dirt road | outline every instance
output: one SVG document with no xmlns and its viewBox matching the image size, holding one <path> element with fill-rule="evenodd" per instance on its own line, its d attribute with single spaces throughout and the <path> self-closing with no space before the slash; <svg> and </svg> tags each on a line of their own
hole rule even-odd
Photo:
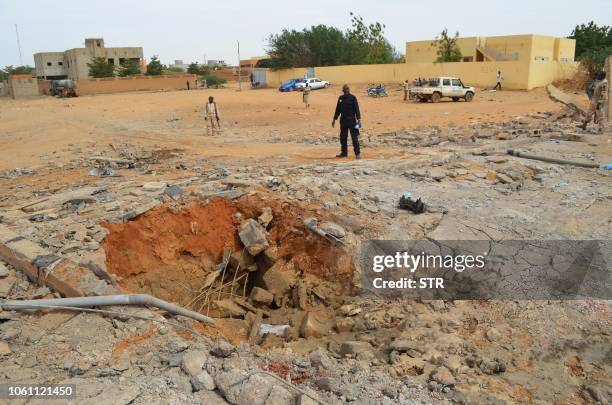
<svg viewBox="0 0 612 405">
<path fill-rule="evenodd" d="M 139 145 L 156 145 L 183 149 L 189 154 L 205 157 L 250 158 L 263 159 L 289 157 L 293 159 L 307 161 L 330 158 L 337 152 L 336 147 L 311 145 L 294 145 L 293 141 L 317 143 L 319 139 L 337 136 L 337 130 L 330 127 L 339 87 L 311 92 L 311 109 L 306 110 L 301 101 L 301 93 L 280 93 L 274 89 L 237 91 L 235 88 L 147 93 L 132 93 L 79 97 L 71 99 L 59 99 L 48 97 L 25 100 L 0 100 L 0 170 L 26 166 L 36 166 L 46 161 L 63 162 L 69 161 L 74 151 L 102 145 L 130 142 Z M 355 93 L 359 98 L 363 117 L 364 135 L 373 135 L 426 125 L 456 125 L 479 121 L 498 121 L 538 111 L 555 111 L 560 107 L 549 99 L 544 89 L 522 92 L 479 93 L 472 103 L 445 101 L 438 104 L 405 102 L 399 89 L 389 89 L 390 97 L 374 99 L 364 96 L 364 88 L 356 88 Z M 223 132 L 219 137 L 206 137 L 202 109 L 206 99 L 212 94 L 219 104 Z M 394 155 L 397 151 L 374 150 L 364 151 L 364 157 Z"/>
</svg>

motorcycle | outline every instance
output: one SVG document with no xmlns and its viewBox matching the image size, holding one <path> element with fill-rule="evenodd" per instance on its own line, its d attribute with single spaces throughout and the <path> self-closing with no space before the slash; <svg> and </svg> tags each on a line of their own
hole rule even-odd
<svg viewBox="0 0 612 405">
<path fill-rule="evenodd" d="M 384 86 L 380 85 L 379 86 L 373 87 L 368 88 L 367 92 L 368 96 L 373 97 L 384 97 L 388 96 Z"/>
</svg>

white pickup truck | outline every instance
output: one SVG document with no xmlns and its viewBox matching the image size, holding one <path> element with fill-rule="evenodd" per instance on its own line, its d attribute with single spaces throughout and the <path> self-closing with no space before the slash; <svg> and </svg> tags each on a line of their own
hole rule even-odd
<svg viewBox="0 0 612 405">
<path fill-rule="evenodd" d="M 410 92 L 411 99 L 421 102 L 426 102 L 430 100 L 434 103 L 439 102 L 442 97 L 448 97 L 455 101 L 462 99 L 468 102 L 472 101 L 475 94 L 475 90 L 473 87 L 465 86 L 459 78 L 451 77 L 437 77 L 429 79 L 423 83 L 412 88 Z"/>
</svg>

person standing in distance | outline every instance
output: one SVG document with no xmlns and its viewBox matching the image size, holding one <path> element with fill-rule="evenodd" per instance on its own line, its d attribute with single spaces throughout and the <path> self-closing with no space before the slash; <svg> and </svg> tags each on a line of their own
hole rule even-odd
<svg viewBox="0 0 612 405">
<path fill-rule="evenodd" d="M 361 126 L 361 116 L 357 98 L 350 93 L 350 87 L 345 83 L 342 88 L 343 94 L 339 97 L 331 127 L 335 127 L 336 120 L 340 117 L 340 133 L 341 153 L 335 156 L 341 158 L 348 156 L 348 132 L 350 131 L 353 147 L 356 159 L 360 159 L 359 130 Z"/>
</svg>

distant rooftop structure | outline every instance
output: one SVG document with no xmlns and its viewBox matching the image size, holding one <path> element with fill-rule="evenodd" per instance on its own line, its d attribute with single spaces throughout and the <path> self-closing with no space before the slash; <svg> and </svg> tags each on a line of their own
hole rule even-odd
<svg viewBox="0 0 612 405">
<path fill-rule="evenodd" d="M 118 67 L 126 60 L 131 60 L 137 62 L 142 68 L 144 61 L 142 47 L 105 47 L 104 38 L 85 38 L 85 48 L 75 48 L 60 52 L 42 52 L 34 54 L 35 70 L 35 74 L 38 79 L 52 80 L 69 78 L 75 80 L 89 77 L 89 69 L 87 64 L 91 62 L 93 58 L 100 57 L 104 57 L 110 63 Z"/>
</svg>

